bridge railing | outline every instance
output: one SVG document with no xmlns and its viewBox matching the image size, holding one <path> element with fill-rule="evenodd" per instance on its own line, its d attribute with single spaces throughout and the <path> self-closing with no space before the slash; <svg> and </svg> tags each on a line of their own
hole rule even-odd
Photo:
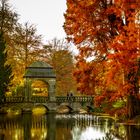
<svg viewBox="0 0 140 140">
<path fill-rule="evenodd" d="M 87 102 L 91 102 L 93 101 L 93 97 L 91 96 L 56 96 L 56 101 L 57 103 L 70 102 L 84 102 L 82 103 Z M 49 97 L 39 96 L 32 96 L 30 99 L 31 102 L 36 103 L 45 103 L 49 101 Z M 6 97 L 6 103 L 19 103 L 24 102 L 24 99 L 26 98 L 22 97 Z"/>
<path fill-rule="evenodd" d="M 37 103 L 45 103 L 49 101 L 49 97 L 44 96 L 46 97 L 42 96 L 32 96 L 31 99 L 32 102 Z"/>
<path fill-rule="evenodd" d="M 57 96 L 56 98 L 56 102 L 92 102 L 93 101 L 93 97 L 91 96 Z"/>
<path fill-rule="evenodd" d="M 24 101 L 24 97 L 20 96 L 21 97 L 6 97 L 5 99 L 7 104 L 8 103 L 12 103 L 10 102 L 15 103 L 23 102 Z"/>
</svg>

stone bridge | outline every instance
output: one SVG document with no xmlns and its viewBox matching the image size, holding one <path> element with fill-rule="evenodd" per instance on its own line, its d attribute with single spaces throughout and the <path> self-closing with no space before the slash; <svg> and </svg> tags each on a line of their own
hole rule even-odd
<svg viewBox="0 0 140 140">
<path fill-rule="evenodd" d="M 24 97 L 6 97 L 6 101 L 5 102 L 2 106 L 2 108 L 7 108 L 7 109 L 11 108 L 16 109 L 21 109 L 23 112 L 32 111 L 33 108 L 39 106 L 43 106 L 49 111 L 55 111 L 59 110 L 63 105 L 64 108 L 64 106 L 68 108 L 74 112 L 78 112 L 80 109 L 84 109 L 89 110 L 93 108 L 93 97 L 91 96 L 74 96 L 70 97 L 64 96 L 56 96 L 54 101 L 50 101 L 49 98 L 50 97 L 37 96 L 33 96 L 29 99 L 31 100 L 26 101 Z"/>
<path fill-rule="evenodd" d="M 39 61 L 35 61 L 37 62 L 33 62 L 29 67 L 26 67 L 26 71 L 24 76 L 25 80 L 25 85 L 24 83 L 25 89 L 24 88 L 25 93 L 20 96 L 8 97 L 7 96 L 4 100 L 2 105 L 0 105 L 1 109 L 5 108 L 7 109 L 11 108 L 16 109 L 20 109 L 24 112 L 28 111 L 32 111 L 33 108 L 39 106 L 44 106 L 47 110 L 52 111 L 56 111 L 62 107 L 66 107 L 75 112 L 76 112 L 83 108 L 90 109 L 92 109 L 93 105 L 93 97 L 91 96 L 56 96 L 55 92 L 56 82 L 56 76 L 55 71 L 48 63 Z M 46 96 L 38 96 L 34 94 L 36 90 L 37 87 L 32 86 L 37 84 L 34 83 L 38 81 L 43 82 L 44 85 L 45 83 L 45 89 L 47 89 L 47 90 Z"/>
</svg>

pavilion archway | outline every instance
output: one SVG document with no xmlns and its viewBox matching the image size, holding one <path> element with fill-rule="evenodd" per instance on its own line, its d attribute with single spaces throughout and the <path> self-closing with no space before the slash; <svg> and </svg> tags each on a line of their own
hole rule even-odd
<svg viewBox="0 0 140 140">
<path fill-rule="evenodd" d="M 48 96 L 48 94 L 49 84 L 43 80 L 35 79 L 33 79 L 31 85 L 32 92 L 32 96 Z"/>
<path fill-rule="evenodd" d="M 28 67 L 27 66 L 26 71 L 24 76 L 25 80 L 25 101 L 30 101 L 32 96 L 34 95 L 35 89 L 38 90 L 40 85 L 42 84 L 43 88 L 40 88 L 44 90 L 44 94 L 47 93 L 45 94 L 49 97 L 49 101 L 55 101 L 55 91 L 56 77 L 54 69 L 53 70 L 52 66 L 45 62 L 39 61 L 37 61 L 33 63 Z M 39 92 L 39 91 L 35 91 L 37 92 Z"/>
</svg>

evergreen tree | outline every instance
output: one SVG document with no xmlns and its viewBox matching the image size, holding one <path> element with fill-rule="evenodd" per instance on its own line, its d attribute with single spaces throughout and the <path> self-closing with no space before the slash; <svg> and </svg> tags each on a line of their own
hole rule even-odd
<svg viewBox="0 0 140 140">
<path fill-rule="evenodd" d="M 5 100 L 5 93 L 8 89 L 8 85 L 9 86 L 12 79 L 13 78 L 12 73 L 11 65 L 7 64 L 7 55 L 6 46 L 6 42 L 4 40 L 3 33 L 0 33 L 0 103 L 4 102 Z"/>
</svg>

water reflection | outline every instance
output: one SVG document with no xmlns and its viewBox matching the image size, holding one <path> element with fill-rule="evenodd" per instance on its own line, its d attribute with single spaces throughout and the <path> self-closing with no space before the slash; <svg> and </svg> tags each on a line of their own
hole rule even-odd
<svg viewBox="0 0 140 140">
<path fill-rule="evenodd" d="M 135 140 L 139 140 L 140 136 L 140 128 L 137 126 L 125 126 L 120 124 L 116 124 L 113 122 L 107 119 L 103 119 L 99 117 L 86 114 L 85 115 L 81 114 L 73 114 L 75 115 L 69 114 L 65 115 L 61 114 L 50 114 L 38 116 L 36 115 L 26 114 L 22 114 L 24 115 L 12 116 L 11 117 L 4 115 L 0 115 L 0 140 Z"/>
</svg>

